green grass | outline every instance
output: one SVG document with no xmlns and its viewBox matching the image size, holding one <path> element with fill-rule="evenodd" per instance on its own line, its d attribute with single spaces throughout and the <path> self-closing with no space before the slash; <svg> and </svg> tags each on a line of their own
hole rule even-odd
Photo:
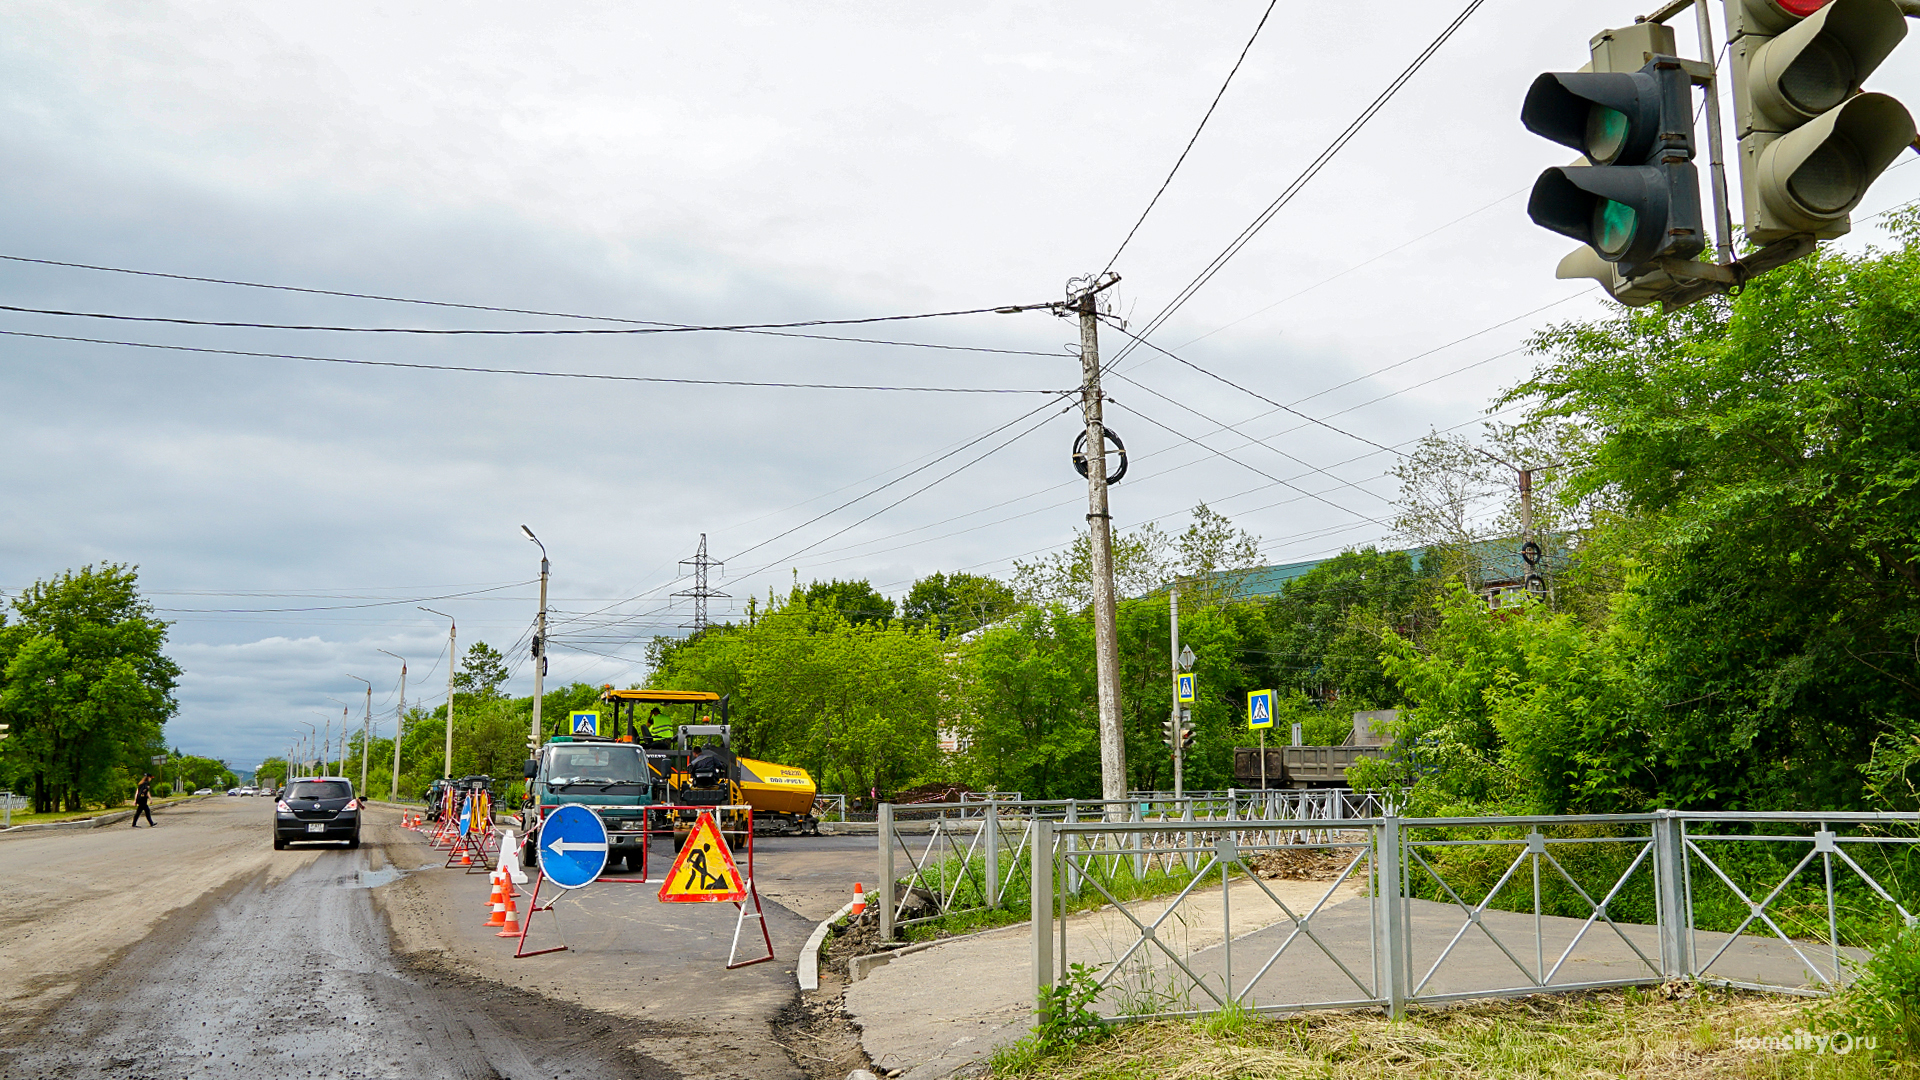
<svg viewBox="0 0 1920 1080">
<path fill-rule="evenodd" d="M 1809 1050 L 1763 1051 L 1735 1040 L 1789 1034 L 1798 1029 L 1831 1034 L 1816 1005 L 1773 995 L 1707 991 L 1679 983 L 1674 999 L 1647 990 L 1567 994 L 1410 1012 L 1405 1021 L 1391 1022 L 1377 1012 L 1317 1013 L 1268 1020 L 1240 1010 L 1190 1021 L 1153 1022 L 1112 1029 L 1104 1037 L 1048 1046 L 1031 1037 L 998 1052 L 989 1062 L 995 1080 L 1351 1080 L 1388 1077 L 1469 1077 L 1571 1080 L 1624 1077 L 1664 1080 L 1707 1076 L 1823 1080 L 1916 1075 L 1893 1063 L 1872 1060 L 1863 1052 L 1843 1056 Z"/>
<path fill-rule="evenodd" d="M 14 811 L 11 815 L 11 826 L 80 820 L 132 809 L 130 803 L 111 807 L 96 806 L 82 811 L 59 811 L 48 813 L 36 813 L 25 811 Z M 169 805 L 189 801 L 196 796 L 183 795 L 176 797 L 155 798 L 151 804 L 156 809 Z"/>
</svg>

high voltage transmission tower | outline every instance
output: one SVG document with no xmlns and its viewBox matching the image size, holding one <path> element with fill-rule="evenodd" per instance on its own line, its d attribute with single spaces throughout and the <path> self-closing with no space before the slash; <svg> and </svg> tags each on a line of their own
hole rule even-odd
<svg viewBox="0 0 1920 1080">
<path fill-rule="evenodd" d="M 722 567 L 725 563 L 710 558 L 707 553 L 707 536 L 703 533 L 695 556 L 689 560 L 682 560 L 678 565 L 684 569 L 690 567 L 694 581 L 693 589 L 673 593 L 673 597 L 691 597 L 694 603 L 693 622 L 680 625 L 684 628 L 691 628 L 696 635 L 708 627 L 707 601 L 711 598 L 727 598 L 728 594 L 710 589 L 708 583 L 708 569 Z"/>
</svg>

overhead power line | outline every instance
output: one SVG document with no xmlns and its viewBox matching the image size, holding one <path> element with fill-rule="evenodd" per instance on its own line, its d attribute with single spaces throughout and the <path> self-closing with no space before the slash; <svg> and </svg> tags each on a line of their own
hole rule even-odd
<svg viewBox="0 0 1920 1080">
<path fill-rule="evenodd" d="M 730 561 L 737 561 L 746 554 L 808 526 L 923 471 L 961 451 L 967 449 L 1048 408 L 1053 402 L 1048 402 L 990 430 L 947 453 L 933 459 L 918 467 L 810 519 L 759 542 L 731 556 Z M 1079 393 L 1077 390 L 1054 392 L 1057 398 Z"/>
<path fill-rule="evenodd" d="M 1097 278 L 1111 269 L 1157 204 L 1191 151 L 1259 36 L 1277 4 L 1277 0 L 1270 1 L 1197 126 L 1169 172 L 1136 221 Z"/>
<path fill-rule="evenodd" d="M 1278 214 L 1365 126 L 1483 4 L 1486 0 L 1469 0 L 1465 7 L 1361 113 L 1283 189 L 1281 193 L 1186 285 L 1145 327 L 1140 337 L 1151 336 L 1206 284 Z M 1122 360 L 1135 345 L 1129 342 L 1106 366 L 1110 368 Z"/>
<path fill-rule="evenodd" d="M 0 305 L 0 311 L 61 317 L 205 327 L 377 334 L 444 336 L 553 336 L 582 335 L 623 336 L 704 332 L 756 332 L 785 327 L 881 322 L 984 313 L 993 309 L 857 319 L 771 324 L 706 325 L 666 324 L 610 328 L 604 327 L 533 328 L 507 329 L 398 327 L 380 327 L 193 319 L 167 316 L 148 316 Z M 796 335 L 836 341 L 987 353 L 1052 357 L 1058 354 L 1037 350 L 1021 350 L 822 335 Z"/>
<path fill-rule="evenodd" d="M 1192 437 L 1143 413 L 1139 410 L 1109 398 L 1110 403 L 1179 438 L 1281 485 L 1345 513 L 1390 529 L 1388 524 L 1363 513 L 1341 505 L 1269 473 L 1243 460 Z"/>
<path fill-rule="evenodd" d="M 247 357 L 272 358 L 363 366 L 468 373 L 479 373 L 639 383 L 840 390 L 865 390 L 940 393 L 1033 394 L 1057 395 L 1068 391 L 1032 388 L 986 388 L 807 383 L 797 382 L 624 375 L 456 365 L 445 365 L 203 347 L 0 330 L 0 335 L 120 346 L 125 347 Z"/>
</svg>

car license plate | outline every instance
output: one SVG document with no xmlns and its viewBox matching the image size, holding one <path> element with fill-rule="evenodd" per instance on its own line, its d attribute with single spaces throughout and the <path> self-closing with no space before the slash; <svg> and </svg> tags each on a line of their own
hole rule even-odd
<svg viewBox="0 0 1920 1080">
<path fill-rule="evenodd" d="M 307 825 L 307 832 L 312 833 L 324 833 L 326 830 L 326 825 L 323 823 L 311 823 Z"/>
</svg>

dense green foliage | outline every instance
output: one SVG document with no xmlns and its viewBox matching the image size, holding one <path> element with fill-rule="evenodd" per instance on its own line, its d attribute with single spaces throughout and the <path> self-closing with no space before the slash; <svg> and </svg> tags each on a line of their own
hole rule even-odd
<svg viewBox="0 0 1920 1080">
<path fill-rule="evenodd" d="M 161 728 L 176 708 L 173 693 L 180 670 L 164 653 L 168 624 L 154 618 L 151 606 L 139 594 L 135 568 L 125 566 L 86 567 L 28 587 L 12 604 L 16 618 L 12 623 L 0 612 L 0 721 L 11 725 L 10 737 L 0 743 L 0 781 L 31 794 L 36 812 L 81 810 L 87 803 L 121 801 L 153 757 L 165 753 Z"/>
</svg>

